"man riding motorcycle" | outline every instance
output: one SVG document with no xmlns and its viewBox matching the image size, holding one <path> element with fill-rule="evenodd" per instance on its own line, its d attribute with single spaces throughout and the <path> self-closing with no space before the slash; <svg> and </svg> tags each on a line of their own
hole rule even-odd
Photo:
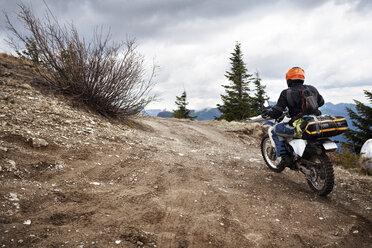
<svg viewBox="0 0 372 248">
<path fill-rule="evenodd" d="M 272 131 L 272 138 L 275 144 L 277 157 L 281 157 L 281 161 L 278 167 L 280 168 L 289 167 L 293 169 L 290 157 L 285 147 L 285 137 L 294 137 L 295 130 L 293 123 L 304 115 L 304 105 L 308 105 L 304 100 L 303 91 L 309 91 L 311 95 L 315 100 L 315 114 L 320 115 L 318 108 L 324 105 L 324 99 L 318 92 L 316 88 L 310 85 L 304 85 L 305 75 L 304 70 L 299 67 L 292 67 L 286 74 L 286 79 L 288 87 L 289 88 L 282 91 L 276 105 L 270 109 L 264 109 L 261 115 L 264 119 L 270 117 L 275 119 L 281 116 L 286 108 L 288 108 L 288 112 L 291 118 L 290 122 L 282 122 L 275 125 Z"/>
</svg>

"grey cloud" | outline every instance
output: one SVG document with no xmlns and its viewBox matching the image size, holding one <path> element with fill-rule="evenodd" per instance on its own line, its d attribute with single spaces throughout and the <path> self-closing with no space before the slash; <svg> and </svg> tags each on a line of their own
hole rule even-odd
<svg viewBox="0 0 372 248">
<path fill-rule="evenodd" d="M 372 82 L 370 81 L 353 81 L 351 82 L 346 80 L 344 81 L 340 81 L 330 84 L 323 85 L 322 88 L 327 89 L 331 89 L 343 87 L 349 87 L 351 84 L 352 86 L 353 87 L 358 87 L 369 90 L 372 90 Z"/>
<path fill-rule="evenodd" d="M 163 29 L 169 26 L 174 26 L 187 20 L 199 18 L 206 19 L 215 19 L 237 15 L 243 12 L 252 11 L 262 6 L 264 12 L 267 5 L 269 11 L 270 6 L 277 4 L 278 1 L 270 0 L 257 1 L 253 0 L 237 0 L 233 1 L 219 0 L 159 0 L 155 1 L 149 0 L 135 0 L 116 1 L 108 0 L 104 1 L 98 0 L 85 1 L 69 0 L 60 1 L 56 0 L 45 0 L 55 16 L 65 21 L 73 21 L 78 27 L 82 33 L 87 35 L 91 33 L 91 29 L 95 26 L 100 25 L 111 27 L 114 37 L 124 37 L 127 35 L 142 38 L 152 37 L 160 34 Z M 311 8 L 325 2 L 320 0 L 312 1 L 290 1 L 287 0 L 279 2 L 285 4 L 292 3 L 296 6 L 303 8 Z M 42 0 L 35 1 L 23 1 L 27 4 L 32 4 L 34 10 L 39 17 L 46 10 Z M 7 11 L 17 11 L 17 1 L 7 0 L 0 0 L 1 6 Z"/>
<path fill-rule="evenodd" d="M 266 56 L 260 56 L 251 58 L 251 63 L 257 68 L 248 68 L 252 72 L 258 69 L 260 73 L 264 75 L 269 78 L 284 78 L 287 71 L 291 68 L 297 66 L 304 68 L 308 67 L 307 66 L 307 62 L 306 58 L 296 56 L 292 53 L 281 52 L 277 52 Z"/>
<path fill-rule="evenodd" d="M 243 12 L 253 12 L 260 8 L 262 12 L 269 11 L 273 6 L 283 8 L 297 7 L 298 8 L 309 10 L 325 3 L 327 1 L 321 0 L 304 1 L 286 0 L 264 0 L 260 1 L 252 0 L 238 0 L 232 1 L 218 0 L 135 0 L 114 1 L 112 0 L 85 0 L 81 1 L 75 0 L 46 0 L 47 4 L 55 15 L 65 21 L 73 21 L 80 29 L 83 34 L 90 34 L 93 27 L 102 24 L 112 29 L 112 33 L 116 36 L 122 37 L 126 35 L 142 38 L 152 37 L 160 34 L 163 29 L 169 26 L 174 26 L 187 20 L 199 18 L 206 19 L 215 19 L 237 15 Z M 34 10 L 39 17 L 46 10 L 42 0 L 24 1 L 22 2 L 32 5 Z M 17 1 L 9 0 L 0 0 L 1 7 L 7 11 L 17 11 Z M 359 8 L 369 7 L 372 5 L 371 1 L 365 0 L 350 0 L 358 3 Z M 334 0 L 338 3 L 343 4 L 346 0 Z"/>
<path fill-rule="evenodd" d="M 354 2 L 355 6 L 354 10 L 362 12 L 367 11 L 372 9 L 372 1 L 368 0 L 337 0 L 336 2 L 339 4 L 343 4 L 352 2 L 353 4 Z"/>
</svg>

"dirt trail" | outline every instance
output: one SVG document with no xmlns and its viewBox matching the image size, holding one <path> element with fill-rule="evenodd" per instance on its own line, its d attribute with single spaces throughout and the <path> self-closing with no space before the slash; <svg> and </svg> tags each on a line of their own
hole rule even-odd
<svg viewBox="0 0 372 248">
<path fill-rule="evenodd" d="M 315 196 L 307 185 L 303 176 L 298 173 L 287 170 L 280 174 L 269 171 L 262 160 L 259 148 L 259 136 L 262 131 L 259 127 L 240 123 L 211 121 L 195 122 L 183 120 L 140 117 L 134 120 L 133 128 L 120 124 L 116 124 L 67 104 L 61 100 L 41 94 L 27 84 L 31 79 L 20 73 L 22 68 L 7 63 L 7 67 L 0 70 L 0 156 L 1 174 L 0 207 L 1 211 L 0 246 L 5 247 L 369 247 L 372 243 L 372 209 L 371 178 L 352 174 L 339 168 L 335 168 L 336 184 L 333 192 L 325 198 Z"/>
</svg>

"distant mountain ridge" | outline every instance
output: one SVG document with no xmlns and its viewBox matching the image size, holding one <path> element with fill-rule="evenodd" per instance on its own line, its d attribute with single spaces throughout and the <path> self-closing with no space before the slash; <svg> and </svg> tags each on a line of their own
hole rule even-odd
<svg viewBox="0 0 372 248">
<path fill-rule="evenodd" d="M 324 115 L 326 114 L 345 117 L 349 120 L 349 117 L 346 109 L 347 107 L 356 112 L 355 104 L 349 103 L 342 103 L 334 104 L 330 102 L 326 102 L 320 109 Z M 221 113 L 217 108 L 207 108 L 200 110 L 191 110 L 191 115 L 199 117 L 195 119 L 199 121 L 204 120 L 212 120 L 216 117 L 220 117 Z M 163 110 L 159 109 L 145 109 L 145 115 L 155 116 L 164 118 L 168 118 L 172 117 L 172 111 Z M 275 102 L 269 102 L 271 106 L 275 105 Z M 352 125 L 351 121 L 349 121 L 349 125 Z"/>
</svg>

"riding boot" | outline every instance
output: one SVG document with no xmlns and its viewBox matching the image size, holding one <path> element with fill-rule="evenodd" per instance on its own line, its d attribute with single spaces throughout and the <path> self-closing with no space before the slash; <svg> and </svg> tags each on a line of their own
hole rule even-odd
<svg viewBox="0 0 372 248">
<path fill-rule="evenodd" d="M 281 160 L 279 164 L 278 163 L 278 168 L 283 168 L 288 167 L 292 169 L 292 167 L 294 167 L 292 159 L 288 156 L 290 155 L 282 155 L 281 158 Z"/>
</svg>

